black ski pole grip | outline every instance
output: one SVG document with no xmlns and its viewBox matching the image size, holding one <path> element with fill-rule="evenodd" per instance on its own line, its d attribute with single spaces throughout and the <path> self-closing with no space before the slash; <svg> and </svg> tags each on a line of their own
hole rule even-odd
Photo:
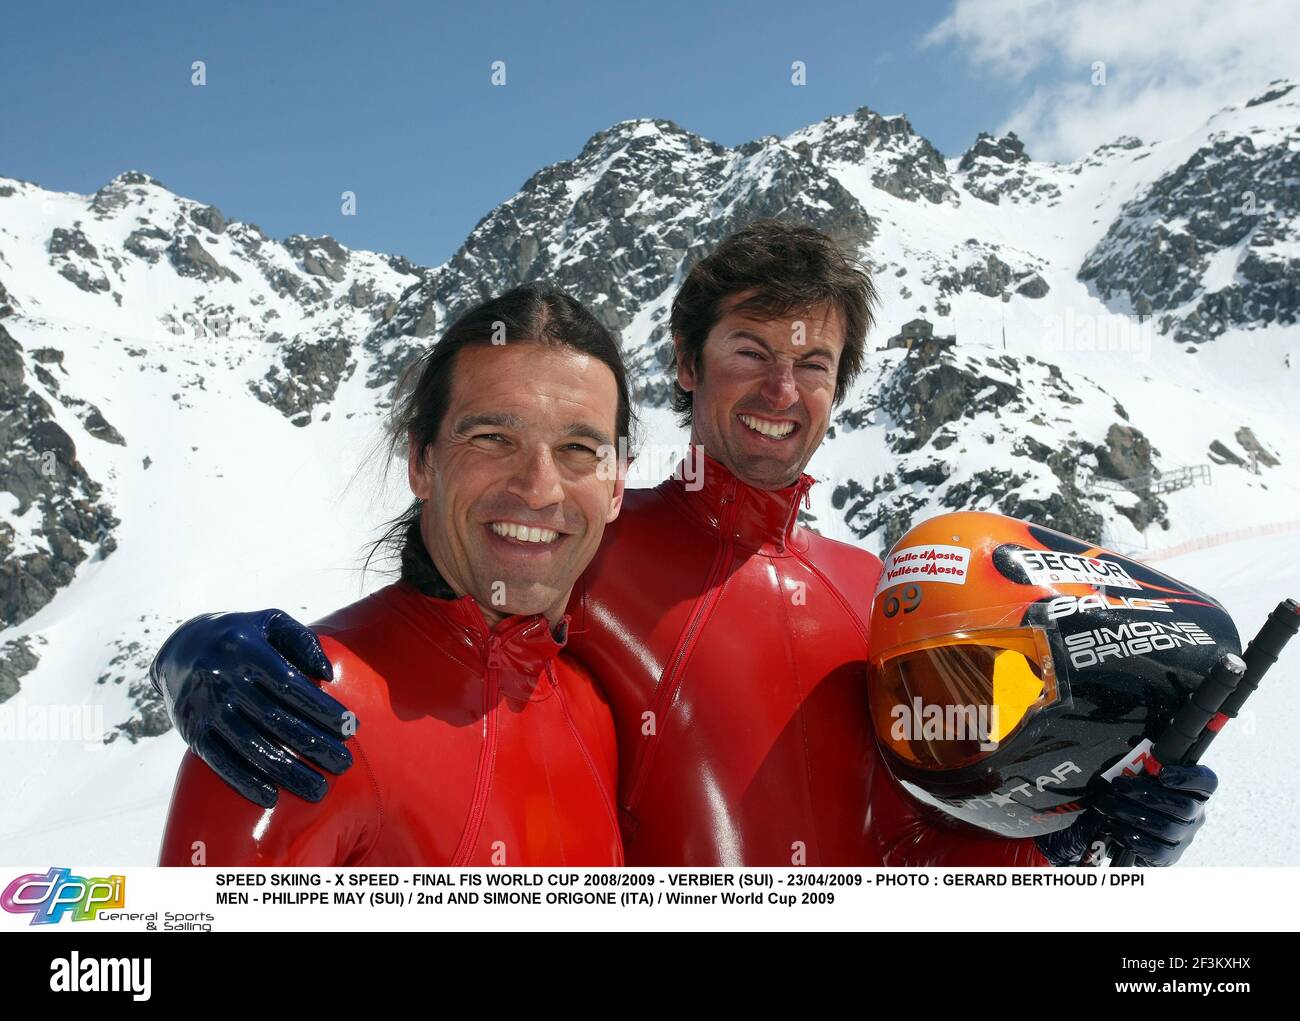
<svg viewBox="0 0 1300 1021">
<path fill-rule="evenodd" d="M 1220 709 L 1217 718 L 1209 724 L 1188 752 L 1185 761 L 1197 764 L 1222 726 L 1230 719 L 1236 718 L 1247 698 L 1256 690 L 1261 679 L 1275 663 L 1286 645 L 1300 629 L 1300 603 L 1293 599 L 1285 599 L 1273 610 L 1257 635 L 1252 639 L 1243 655 L 1247 669 L 1237 688 Z"/>
<path fill-rule="evenodd" d="M 1175 715 L 1153 746 L 1151 756 L 1160 766 L 1181 762 L 1206 728 L 1207 724 L 1220 713 L 1221 708 L 1237 689 L 1247 670 L 1246 662 L 1234 653 L 1225 653 L 1214 666 Z"/>
</svg>

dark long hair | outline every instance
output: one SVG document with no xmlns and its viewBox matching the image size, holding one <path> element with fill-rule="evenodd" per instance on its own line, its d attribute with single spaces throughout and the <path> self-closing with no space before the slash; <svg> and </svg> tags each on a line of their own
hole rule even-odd
<svg viewBox="0 0 1300 1021">
<path fill-rule="evenodd" d="M 630 399 L 626 372 L 618 340 L 583 305 L 561 289 L 539 284 L 524 284 L 468 310 L 448 327 L 439 341 L 406 368 L 398 382 L 383 448 L 388 461 L 406 456 L 409 442 L 415 441 L 422 457 L 436 439 L 450 403 L 453 374 L 459 350 L 472 346 L 491 346 L 506 343 L 533 343 L 574 350 L 598 360 L 612 370 L 618 389 L 617 442 L 624 439 L 631 450 L 634 415 Z M 376 555 L 399 560 L 401 580 L 410 582 L 426 594 L 447 598 L 453 594 L 432 563 L 420 532 L 421 502 L 416 498 L 401 515 L 386 523 L 382 535 L 370 545 L 364 570 Z"/>
</svg>

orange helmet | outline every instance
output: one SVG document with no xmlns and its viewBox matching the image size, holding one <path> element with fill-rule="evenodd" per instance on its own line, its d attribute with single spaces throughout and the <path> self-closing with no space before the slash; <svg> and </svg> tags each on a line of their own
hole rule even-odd
<svg viewBox="0 0 1300 1021">
<path fill-rule="evenodd" d="M 878 745 L 895 776 L 914 795 L 952 818 L 1007 836 L 1036 836 L 1066 827 L 1089 804 L 1105 774 L 1145 739 L 1154 740 L 1223 652 L 1241 652 L 1236 627 L 1221 605 L 1206 595 L 1129 558 L 1041 526 L 987 512 L 957 512 L 934 517 L 910 529 L 884 557 L 884 568 L 872 609 L 869 696 Z"/>
</svg>

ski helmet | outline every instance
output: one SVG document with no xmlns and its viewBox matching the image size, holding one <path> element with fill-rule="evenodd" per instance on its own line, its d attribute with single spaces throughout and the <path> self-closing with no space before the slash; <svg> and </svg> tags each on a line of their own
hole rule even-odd
<svg viewBox="0 0 1300 1021">
<path fill-rule="evenodd" d="M 992 513 L 960 512 L 934 517 L 910 529 L 887 554 L 873 606 L 870 638 L 869 693 L 876 740 L 894 776 L 914 795 L 946 816 L 1007 837 L 1035 836 L 1065 828 L 1087 807 L 1113 771 L 1139 757 L 1146 741 L 1154 741 L 1223 652 L 1241 653 L 1235 624 L 1217 600 L 1132 559 L 1042 526 Z"/>
</svg>

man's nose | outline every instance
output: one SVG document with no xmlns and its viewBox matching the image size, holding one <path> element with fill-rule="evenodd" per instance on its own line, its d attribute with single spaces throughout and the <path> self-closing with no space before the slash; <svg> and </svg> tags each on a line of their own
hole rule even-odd
<svg viewBox="0 0 1300 1021">
<path fill-rule="evenodd" d="M 767 371 L 760 392 L 764 399 L 773 410 L 784 410 L 794 405 L 798 400 L 798 392 L 793 373 L 792 365 L 781 359 L 776 359 Z"/>
<path fill-rule="evenodd" d="M 542 446 L 523 450 L 516 461 L 507 489 L 526 503 L 530 509 L 537 510 L 563 502 L 564 491 L 558 466 L 549 447 Z"/>
</svg>

